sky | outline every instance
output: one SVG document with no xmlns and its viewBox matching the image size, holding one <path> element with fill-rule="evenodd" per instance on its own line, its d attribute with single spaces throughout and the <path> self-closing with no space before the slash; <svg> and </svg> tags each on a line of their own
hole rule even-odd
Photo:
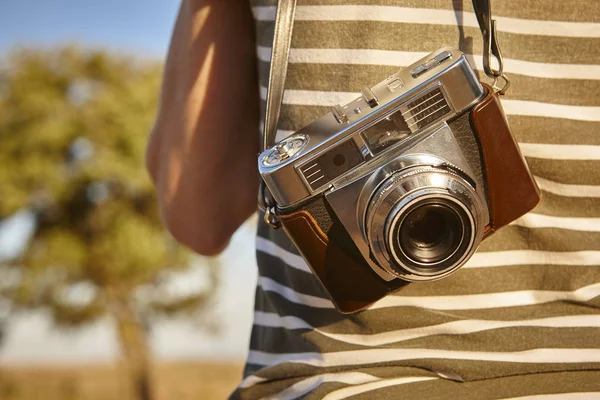
<svg viewBox="0 0 600 400">
<path fill-rule="evenodd" d="M 91 46 L 102 46 L 149 56 L 163 57 L 168 46 L 170 35 L 179 5 L 178 0 L 5 0 L 0 0 L 0 54 L 17 45 L 49 46 L 59 43 L 79 43 Z"/>
<path fill-rule="evenodd" d="M 164 59 L 180 1 L 173 0 L 0 0 L 0 56 L 18 46 L 48 47 L 69 43 L 75 43 L 85 46 L 108 48 L 141 56 Z M 253 242 L 256 219 L 246 223 L 236 234 L 224 255 L 223 283 L 215 303 L 213 315 L 221 321 L 221 332 L 217 335 L 208 334 L 196 325 L 185 321 L 165 320 L 155 325 L 151 345 L 156 355 L 163 359 L 200 358 L 209 359 L 244 359 L 247 352 L 252 315 L 256 270 Z M 12 321 L 0 351 L 0 364 L 17 364 L 76 363 L 114 360 L 119 354 L 114 328 L 110 320 L 104 320 L 80 330 L 56 330 L 46 314 L 38 312 L 21 315 Z M 0 258 L 9 256 L 32 228 L 27 213 L 21 213 L 0 227 Z M 186 283 L 201 279 L 198 266 L 179 280 L 184 291 Z"/>
</svg>

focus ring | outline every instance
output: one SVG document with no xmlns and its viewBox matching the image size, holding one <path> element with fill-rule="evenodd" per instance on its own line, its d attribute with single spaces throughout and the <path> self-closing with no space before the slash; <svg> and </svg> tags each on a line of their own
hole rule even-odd
<svg viewBox="0 0 600 400">
<path fill-rule="evenodd" d="M 474 251 L 481 240 L 483 231 L 480 199 L 469 181 L 454 171 L 441 167 L 417 166 L 406 170 L 397 172 L 387 177 L 374 191 L 367 208 L 365 223 L 366 237 L 369 244 L 372 259 L 387 272 L 402 279 L 410 281 L 421 281 L 441 279 L 462 266 Z M 432 204 L 444 204 L 446 208 L 454 210 L 460 217 L 461 223 L 470 225 L 463 230 L 468 234 L 467 245 L 463 245 L 462 238 L 458 250 L 464 253 L 454 257 L 454 253 L 440 261 L 431 264 L 429 270 L 426 263 L 411 262 L 409 258 L 401 257 L 393 248 L 390 236 L 391 229 L 399 229 L 400 225 L 396 226 L 401 216 L 425 201 Z"/>
</svg>

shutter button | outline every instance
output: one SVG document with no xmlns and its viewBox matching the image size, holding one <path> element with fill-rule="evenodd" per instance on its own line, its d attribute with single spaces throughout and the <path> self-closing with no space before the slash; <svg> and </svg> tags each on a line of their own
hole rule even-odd
<svg viewBox="0 0 600 400">
<path fill-rule="evenodd" d="M 448 51 L 444 51 L 433 58 L 429 60 L 424 63 L 417 66 L 411 72 L 412 77 L 415 78 L 432 69 L 440 64 L 447 59 L 452 57 L 452 54 Z"/>
<path fill-rule="evenodd" d="M 302 150 L 308 141 L 308 136 L 299 134 L 284 139 L 270 149 L 266 155 L 262 159 L 262 165 L 269 167 L 275 166 L 294 156 Z"/>
</svg>

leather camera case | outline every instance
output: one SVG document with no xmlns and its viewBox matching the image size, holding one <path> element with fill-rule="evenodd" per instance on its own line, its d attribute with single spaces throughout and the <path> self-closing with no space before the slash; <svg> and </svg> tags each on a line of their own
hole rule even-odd
<svg viewBox="0 0 600 400">
<path fill-rule="evenodd" d="M 461 145 L 475 172 L 483 174 L 490 216 L 490 224 L 485 227 L 484 239 L 490 236 L 493 232 L 532 210 L 541 199 L 540 191 L 511 132 L 498 96 L 489 85 L 483 84 L 488 95 L 468 111 L 448 123 Z M 286 232 L 307 261 L 312 271 L 325 288 L 337 309 L 343 313 L 353 313 L 364 309 L 387 295 L 400 289 L 411 282 L 396 279 L 387 282 L 378 276 L 366 262 L 322 195 L 297 210 L 280 214 L 280 219 Z"/>
</svg>

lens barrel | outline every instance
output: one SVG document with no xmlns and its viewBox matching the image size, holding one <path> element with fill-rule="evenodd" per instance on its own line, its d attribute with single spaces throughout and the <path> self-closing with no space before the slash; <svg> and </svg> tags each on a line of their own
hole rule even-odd
<svg viewBox="0 0 600 400">
<path fill-rule="evenodd" d="M 427 263 L 438 262 L 447 258 L 455 252 L 463 237 L 463 225 L 458 215 L 452 208 L 434 201 L 427 204 L 423 204 L 408 212 L 398 228 L 394 233 L 395 238 L 394 247 L 398 249 L 411 259 L 421 263 Z"/>
<path fill-rule="evenodd" d="M 397 173 L 389 177 L 377 187 L 371 200 L 366 217 L 367 238 L 371 249 L 372 258 L 384 269 L 395 276 L 411 281 L 422 281 L 440 279 L 455 271 L 468 260 L 481 240 L 483 228 L 480 223 L 481 217 L 481 202 L 473 186 L 465 179 L 452 171 L 434 167 L 421 167 Z"/>
<path fill-rule="evenodd" d="M 430 198 L 425 200 L 418 202 L 405 211 L 393 224 L 390 228 L 389 246 L 394 258 L 398 259 L 400 263 L 422 273 L 430 273 L 445 269 L 448 264 L 453 264 L 467 248 L 472 228 L 466 211 L 448 199 L 442 198 Z"/>
</svg>

